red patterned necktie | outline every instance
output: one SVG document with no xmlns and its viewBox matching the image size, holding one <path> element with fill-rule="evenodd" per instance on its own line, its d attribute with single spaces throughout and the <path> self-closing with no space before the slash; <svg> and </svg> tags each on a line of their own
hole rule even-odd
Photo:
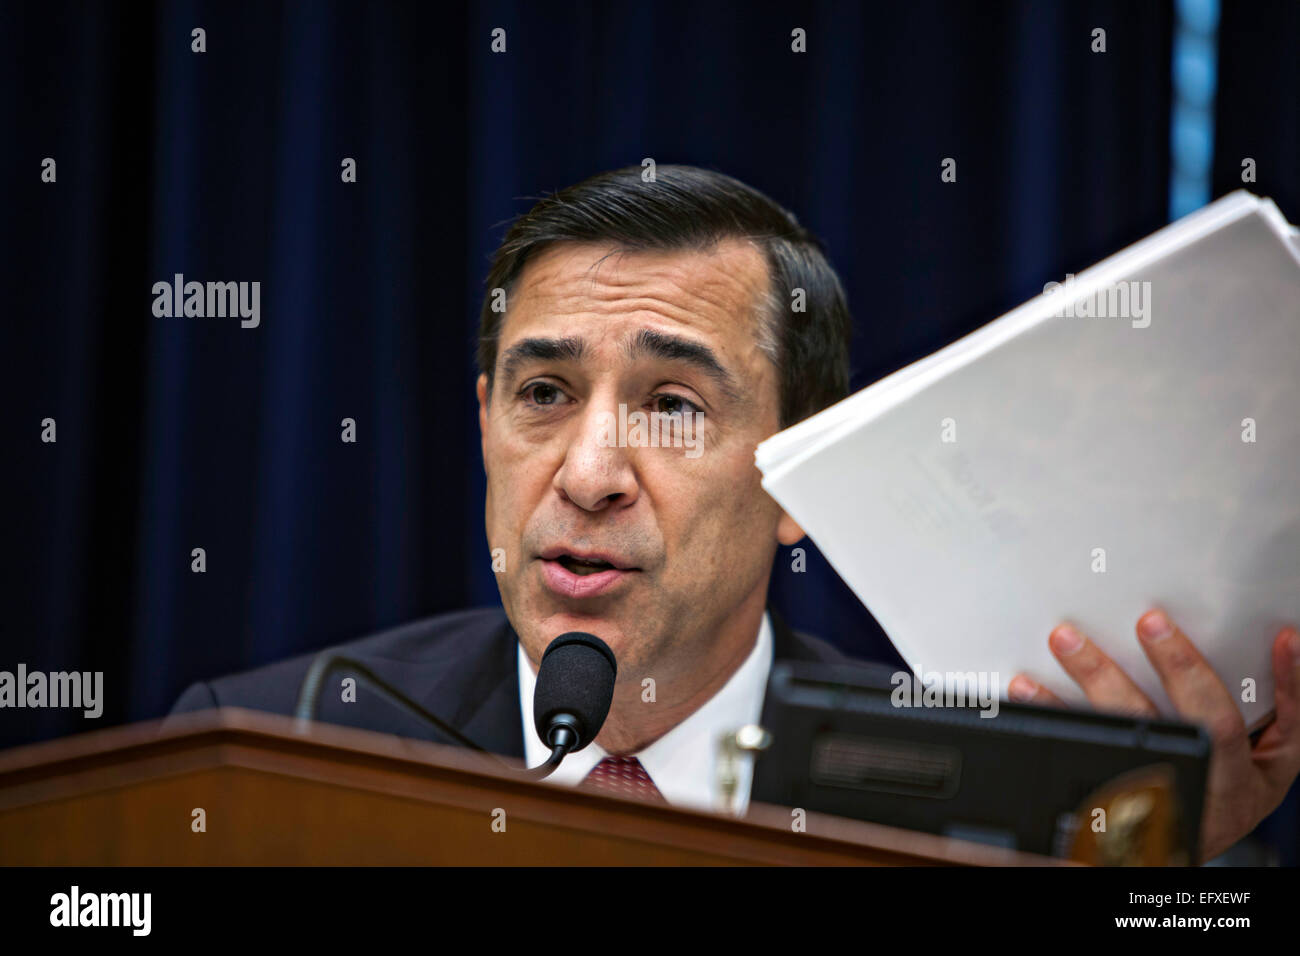
<svg viewBox="0 0 1300 956">
<path fill-rule="evenodd" d="M 594 767 L 582 783 L 583 788 L 646 801 L 663 803 L 667 802 L 636 756 L 607 756 Z"/>
</svg>

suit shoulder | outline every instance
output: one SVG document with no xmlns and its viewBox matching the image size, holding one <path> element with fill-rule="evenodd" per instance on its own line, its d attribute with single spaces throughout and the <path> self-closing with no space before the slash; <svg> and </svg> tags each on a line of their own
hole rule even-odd
<svg viewBox="0 0 1300 956">
<path fill-rule="evenodd" d="M 408 622 L 337 646 L 339 652 L 354 656 L 380 657 L 385 659 L 416 661 L 447 654 L 459 657 L 472 652 L 495 636 L 508 623 L 504 610 L 498 607 L 485 607 L 450 612 Z M 305 656 L 308 662 L 318 652 Z"/>
<path fill-rule="evenodd" d="M 794 631 L 793 636 L 800 646 L 806 659 L 830 662 L 844 662 L 853 660 L 833 645 L 821 638 L 799 631 Z"/>
<path fill-rule="evenodd" d="M 415 664 L 424 675 L 473 667 L 476 662 L 494 653 L 509 634 L 505 612 L 500 608 L 473 608 L 419 619 L 328 648 L 366 664 L 377 672 L 398 675 Z M 171 714 L 223 706 L 233 706 L 288 714 L 292 712 L 303 677 L 320 650 L 191 685 L 173 705 Z"/>
<path fill-rule="evenodd" d="M 800 646 L 799 659 L 817 663 L 846 665 L 854 668 L 858 679 L 866 681 L 882 689 L 890 689 L 895 686 L 894 678 L 898 668 L 881 662 L 867 660 L 849 655 L 823 639 L 801 632 L 796 631 L 793 638 Z"/>
</svg>

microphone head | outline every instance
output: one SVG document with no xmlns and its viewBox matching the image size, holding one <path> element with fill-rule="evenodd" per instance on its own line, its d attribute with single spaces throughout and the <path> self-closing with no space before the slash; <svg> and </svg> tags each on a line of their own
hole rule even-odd
<svg viewBox="0 0 1300 956">
<path fill-rule="evenodd" d="M 579 741 L 569 752 L 581 750 L 597 736 L 607 716 L 611 704 L 617 670 L 614 653 L 600 638 L 584 632 L 568 632 L 554 639 L 543 654 L 539 667 L 534 694 L 534 719 L 538 736 L 549 745 L 550 723 L 557 714 L 566 713 L 576 718 Z"/>
</svg>

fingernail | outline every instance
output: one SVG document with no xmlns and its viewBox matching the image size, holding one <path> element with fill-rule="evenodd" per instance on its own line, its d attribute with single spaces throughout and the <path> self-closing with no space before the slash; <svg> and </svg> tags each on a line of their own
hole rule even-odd
<svg viewBox="0 0 1300 956">
<path fill-rule="evenodd" d="M 1142 617 L 1139 622 L 1139 634 L 1144 640 L 1153 643 L 1168 637 L 1173 631 L 1173 625 L 1163 611 L 1157 610 L 1150 612 Z"/>
<path fill-rule="evenodd" d="M 1067 656 L 1075 654 L 1083 647 L 1084 638 L 1071 624 L 1062 624 L 1051 635 L 1050 642 L 1054 651 L 1060 655 Z"/>
<path fill-rule="evenodd" d="M 1023 702 L 1031 700 L 1036 694 L 1039 686 L 1031 680 L 1023 676 L 1017 675 L 1010 683 L 1008 687 L 1009 694 L 1013 700 Z"/>
<path fill-rule="evenodd" d="M 1293 666 L 1300 667 L 1300 634 L 1293 628 L 1289 634 L 1288 645 L 1292 660 Z"/>
</svg>

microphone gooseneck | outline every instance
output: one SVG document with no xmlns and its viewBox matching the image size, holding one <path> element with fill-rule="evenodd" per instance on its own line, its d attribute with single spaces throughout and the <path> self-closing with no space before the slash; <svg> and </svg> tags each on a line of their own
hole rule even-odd
<svg viewBox="0 0 1300 956">
<path fill-rule="evenodd" d="M 535 727 L 539 736 L 552 750 L 544 764 L 519 771 L 516 766 L 505 765 L 531 779 L 542 779 L 550 775 L 568 754 L 583 749 L 599 734 L 611 705 L 617 668 L 614 652 L 598 637 L 581 632 L 569 632 L 554 639 L 544 653 L 539 668 L 533 699 Z M 315 656 L 302 682 L 294 712 L 298 729 L 305 732 L 315 718 L 325 679 L 334 671 L 345 670 L 383 698 L 461 746 L 486 754 L 486 749 L 394 687 L 356 659 L 329 648 Z"/>
<path fill-rule="evenodd" d="M 327 676 L 336 670 L 345 669 L 362 683 L 374 689 L 379 695 L 462 746 L 483 753 L 487 752 L 484 747 L 471 740 L 380 677 L 359 661 L 327 648 L 314 658 L 301 684 L 295 708 L 296 725 L 303 730 L 315 719 L 324 682 Z"/>
</svg>

